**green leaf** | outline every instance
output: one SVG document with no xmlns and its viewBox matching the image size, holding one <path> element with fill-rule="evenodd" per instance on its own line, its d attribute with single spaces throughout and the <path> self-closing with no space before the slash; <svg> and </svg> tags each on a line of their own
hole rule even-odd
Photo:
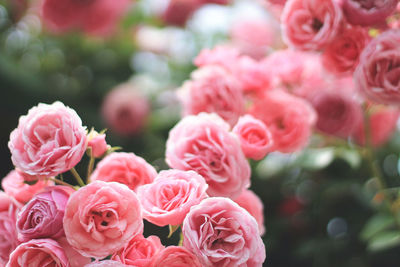
<svg viewBox="0 0 400 267">
<path fill-rule="evenodd" d="M 291 167 L 291 164 L 295 161 L 295 157 L 294 155 L 286 154 L 276 152 L 270 154 L 264 159 L 257 164 L 256 171 L 257 173 L 260 178 L 270 178 L 284 171 Z"/>
<path fill-rule="evenodd" d="M 322 169 L 330 165 L 334 159 L 335 157 L 335 152 L 334 148 L 328 147 L 326 148 L 312 149 L 308 149 L 306 150 L 298 157 L 297 162 L 299 165 L 306 169 L 313 170 L 317 170 Z"/>
<path fill-rule="evenodd" d="M 169 225 L 169 233 L 168 238 L 170 238 L 173 234 L 175 232 L 179 229 L 180 225 L 175 225 L 177 226 L 173 225 Z"/>
<path fill-rule="evenodd" d="M 387 214 L 377 214 L 368 220 L 367 224 L 364 227 L 360 235 L 361 239 L 365 241 L 369 240 L 381 232 L 386 230 L 391 227 L 395 225 L 395 219 L 391 216 Z"/>
<path fill-rule="evenodd" d="M 372 238 L 369 243 L 367 249 L 371 251 L 379 251 L 391 248 L 400 245 L 400 232 L 398 231 L 386 231 L 380 233 Z"/>
<path fill-rule="evenodd" d="M 340 158 L 347 162 L 353 169 L 357 169 L 360 165 L 362 161 L 361 156 L 357 150 L 341 148 L 340 147 L 335 149 L 335 156 L 338 158 Z"/>
<path fill-rule="evenodd" d="M 32 181 L 24 181 L 24 183 L 30 185 L 30 186 L 35 185 L 38 181 L 39 180 L 36 180 Z"/>
</svg>

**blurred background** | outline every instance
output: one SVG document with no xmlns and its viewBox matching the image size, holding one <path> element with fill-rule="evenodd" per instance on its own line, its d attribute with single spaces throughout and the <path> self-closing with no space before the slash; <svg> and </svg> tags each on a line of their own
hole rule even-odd
<svg viewBox="0 0 400 267">
<path fill-rule="evenodd" d="M 17 126 L 19 116 L 26 114 L 29 109 L 39 103 L 51 103 L 58 100 L 75 109 L 88 129 L 92 127 L 99 131 L 107 128 L 107 142 L 113 146 L 120 146 L 125 152 L 132 152 L 144 158 L 159 170 L 167 168 L 164 158 L 165 144 L 169 131 L 180 118 L 180 105 L 174 93 L 195 68 L 192 61 L 202 48 L 212 48 L 217 44 L 233 44 L 254 57 L 267 54 L 269 50 L 284 47 L 279 33 L 280 26 L 273 9 L 262 1 L 251 0 L 223 1 L 214 0 L 202 5 L 184 5 L 192 1 L 140 0 L 127 4 L 116 28 L 112 33 L 104 33 L 78 31 L 58 32 L 45 26 L 40 15 L 40 1 L 10 0 L 0 0 L 0 178 L 13 169 L 7 144 L 10 132 Z M 368 168 L 358 152 L 351 148 L 335 146 L 309 149 L 297 154 L 285 154 L 273 153 L 260 162 L 251 162 L 253 171 L 251 188 L 263 200 L 266 232 L 263 237 L 267 251 L 267 259 L 264 266 L 284 267 L 299 266 L 349 266 L 353 267 L 376 266 L 397 266 L 400 261 L 400 233 L 389 228 L 393 221 L 384 214 L 375 215 L 379 200 L 374 193 L 374 179 L 368 179 Z M 394 137 L 384 146 L 379 149 L 378 158 L 388 184 L 395 187 L 400 185 L 399 166 L 400 137 L 397 130 Z M 179 237 L 166 238 L 168 230 L 147 225 L 146 232 L 151 233 L 158 230 L 164 244 L 176 244 Z M 262 29 L 256 33 L 249 31 L 243 32 L 242 26 L 256 21 Z"/>
</svg>

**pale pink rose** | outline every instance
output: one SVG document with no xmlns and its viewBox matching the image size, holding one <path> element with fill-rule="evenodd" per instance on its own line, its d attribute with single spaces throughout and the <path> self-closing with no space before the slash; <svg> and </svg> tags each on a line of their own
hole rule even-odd
<svg viewBox="0 0 400 267">
<path fill-rule="evenodd" d="M 10 196 L 14 197 L 18 202 L 24 203 L 28 202 L 35 194 L 41 192 L 45 187 L 54 185 L 54 182 L 47 180 L 38 180 L 35 184 L 31 185 L 24 183 L 24 178 L 20 175 L 18 171 L 12 170 L 7 176 L 3 178 L 1 184 L 5 192 Z"/>
<path fill-rule="evenodd" d="M 90 177 L 90 181 L 96 181 L 98 180 L 108 182 L 118 182 L 126 185 L 132 190 L 136 191 L 139 186 L 153 182 L 153 181 L 157 175 L 157 173 L 153 166 L 148 163 L 142 158 L 132 153 L 118 152 L 114 152 L 107 156 L 98 163 L 93 173 Z"/>
<path fill-rule="evenodd" d="M 16 227 L 17 215 L 19 211 L 23 206 L 13 198 L 7 195 L 7 194 L 0 190 L 0 266 L 4 266 L 8 260 L 11 252 L 18 246 L 19 242 L 17 236 L 17 231 Z"/>
<path fill-rule="evenodd" d="M 68 259 L 63 249 L 60 244 L 56 241 L 51 239 L 34 239 L 20 245 L 11 253 L 9 262 L 7 263 L 6 267 L 23 267 L 27 266 L 32 267 L 53 266 L 62 267 L 70 267 Z"/>
<path fill-rule="evenodd" d="M 139 90 L 128 84 L 122 84 L 111 90 L 105 97 L 102 106 L 102 114 L 106 123 L 110 126 L 111 130 L 121 135 L 129 135 L 136 134 L 141 131 L 147 119 L 148 114 L 150 110 L 150 105 L 147 98 L 142 95 Z"/>
<path fill-rule="evenodd" d="M 86 1 L 66 0 L 44 0 L 42 6 L 42 16 L 45 26 L 53 32 L 60 33 L 78 29 L 82 30 L 89 34 L 93 35 L 102 36 L 111 34 L 116 28 L 118 21 L 125 12 L 129 4 L 129 0 L 90 0 Z M 98 19 L 100 17 L 103 19 Z"/>
<path fill-rule="evenodd" d="M 268 153 L 272 151 L 273 145 L 273 141 L 271 132 L 268 129 L 263 122 L 257 119 L 250 115 L 246 115 L 239 118 L 238 122 L 233 128 L 232 132 L 236 134 L 239 138 L 242 150 L 247 158 L 251 158 L 255 160 L 259 160 L 265 157 Z"/>
<path fill-rule="evenodd" d="M 67 187 L 59 186 L 56 186 L 49 188 L 44 192 L 36 194 L 21 210 L 18 216 L 17 223 L 18 237 L 20 241 L 24 242 L 38 238 L 49 238 L 56 239 L 64 235 L 63 223 L 63 219 L 68 199 L 72 192 Z"/>
<path fill-rule="evenodd" d="M 289 0 L 285 5 L 281 18 L 282 26 L 283 39 L 289 46 L 304 50 L 318 50 L 323 48 L 333 40 L 338 33 L 342 24 L 343 18 L 342 12 L 336 0 Z"/>
<path fill-rule="evenodd" d="M 237 198 L 234 201 L 240 206 L 248 211 L 256 220 L 258 224 L 260 235 L 264 235 L 265 231 L 264 220 L 264 206 L 260 198 L 252 191 L 247 189 Z"/>
<path fill-rule="evenodd" d="M 212 196 L 226 196 L 234 198 L 250 185 L 250 167 L 241 149 L 239 141 L 235 135 L 229 132 L 229 125 L 223 121 L 220 117 L 215 114 L 210 114 L 202 113 L 196 116 L 189 116 L 184 118 L 170 131 L 166 146 L 166 161 L 171 168 L 183 170 L 193 170 L 203 176 L 209 186 L 207 193 Z"/>
<path fill-rule="evenodd" d="M 183 116 L 194 115 L 204 112 L 212 113 L 215 112 L 232 126 L 236 123 L 238 118 L 244 113 L 245 107 L 245 101 L 242 92 L 241 84 L 237 78 L 222 67 L 216 66 L 205 66 L 194 71 L 191 76 L 191 80 L 185 82 L 178 92 L 178 96 L 183 104 Z"/>
<path fill-rule="evenodd" d="M 274 90 L 272 91 L 268 91 L 263 98 L 258 99 L 249 110 L 250 114 L 264 122 L 267 128 L 271 131 L 274 142 L 274 150 L 277 150 L 281 152 L 288 153 L 303 149 L 308 143 L 308 141 L 312 133 L 312 129 L 316 121 L 316 113 L 310 104 L 303 99 L 289 94 L 281 90 Z"/>
<path fill-rule="evenodd" d="M 125 246 L 135 235 L 143 233 L 143 226 L 142 213 L 140 203 L 135 193 L 126 186 L 120 183 L 110 182 L 96 181 L 81 188 L 71 195 L 66 208 L 63 222 L 65 234 L 68 241 L 72 247 L 83 255 L 98 258 L 102 258 L 114 253 Z"/>
<path fill-rule="evenodd" d="M 183 245 L 198 257 L 203 266 L 262 266 L 266 256 L 265 247 L 259 233 L 257 222 L 247 211 L 231 200 L 227 198 L 214 197 L 203 200 L 199 205 L 193 207 L 185 219 L 183 225 Z"/>
<path fill-rule="evenodd" d="M 387 107 L 383 108 L 379 108 L 371 114 L 370 120 L 371 140 L 372 145 L 376 147 L 382 145 L 387 142 L 394 133 L 396 129 L 396 125 L 400 115 L 399 109 Z M 355 136 L 356 141 L 360 144 L 365 145 L 366 141 L 365 134 L 364 121 L 361 121 L 358 126 Z"/>
<path fill-rule="evenodd" d="M 356 67 L 359 61 L 359 57 L 362 51 L 369 41 L 370 39 L 367 29 L 359 27 L 354 27 L 346 26 L 343 30 L 326 48 L 323 53 L 322 60 L 324 67 L 328 70 L 334 73 L 339 74 L 352 74 Z"/>
<path fill-rule="evenodd" d="M 184 247 L 178 246 L 168 246 L 155 255 L 149 267 L 183 267 L 187 266 L 194 267 L 202 267 L 198 258 L 194 254 Z"/>
<path fill-rule="evenodd" d="M 84 267 L 126 267 L 126 265 L 116 261 L 112 260 L 104 260 L 102 261 L 94 261 L 90 263 L 85 265 Z"/>
<path fill-rule="evenodd" d="M 194 58 L 194 63 L 197 67 L 201 67 L 209 65 L 218 65 L 230 71 L 233 69 L 239 59 L 240 55 L 240 51 L 236 48 L 231 46 L 223 45 L 219 45 L 211 49 L 202 49 L 195 59 Z"/>
<path fill-rule="evenodd" d="M 367 26 L 371 26 L 379 24 L 385 23 L 385 19 L 390 15 L 396 10 L 397 0 L 362 0 L 364 1 L 356 0 L 342 0 L 343 12 L 346 18 L 349 23 L 358 25 Z"/>
<path fill-rule="evenodd" d="M 56 102 L 50 105 L 46 104 L 40 104 L 30 109 L 27 115 L 20 117 L 18 126 L 10 135 L 10 139 L 8 146 L 11 152 L 13 164 L 20 170 L 30 175 L 38 175 L 44 177 L 55 176 L 71 169 L 80 161 L 86 149 L 86 132 L 79 117 L 75 111 L 60 102 Z"/>
<path fill-rule="evenodd" d="M 103 156 L 107 151 L 110 147 L 105 140 L 106 136 L 105 133 L 101 134 L 92 129 L 87 136 L 88 142 L 88 148 L 91 148 L 91 152 L 92 156 L 97 158 Z"/>
<path fill-rule="evenodd" d="M 360 62 L 355 71 L 354 76 L 356 87 L 367 97 L 372 101 L 378 103 L 400 105 L 400 66 L 398 63 L 400 59 L 400 51 L 398 47 L 400 40 L 400 30 L 390 30 L 381 34 L 370 42 L 363 51 L 360 57 Z"/>
<path fill-rule="evenodd" d="M 179 26 L 184 26 L 189 18 L 190 18 L 195 11 L 203 5 L 203 4 L 202 0 L 169 0 L 168 6 L 167 7 L 162 16 L 163 21 L 167 24 Z"/>
<path fill-rule="evenodd" d="M 148 221 L 158 226 L 175 225 L 180 225 L 189 211 L 191 207 L 200 203 L 207 196 L 206 191 L 208 187 L 203 177 L 193 171 L 187 171 L 175 170 L 171 170 L 161 171 L 154 181 L 153 183 L 145 185 L 139 188 L 138 192 L 138 196 L 141 202 L 143 210 L 143 217 Z"/>
<path fill-rule="evenodd" d="M 155 236 L 150 236 L 146 238 L 142 235 L 138 235 L 131 239 L 130 241 L 125 247 L 120 250 L 112 255 L 111 259 L 122 263 L 128 266 L 147 267 L 150 263 L 154 255 L 158 254 L 164 247 L 161 243 L 159 237 Z"/>
<path fill-rule="evenodd" d="M 63 249 L 65 254 L 67 257 L 71 267 L 81 267 L 91 262 L 91 258 L 90 257 L 86 257 L 77 252 L 76 250 L 72 248 L 65 237 L 64 235 L 63 237 L 59 238 L 56 240 L 60 245 Z"/>
</svg>

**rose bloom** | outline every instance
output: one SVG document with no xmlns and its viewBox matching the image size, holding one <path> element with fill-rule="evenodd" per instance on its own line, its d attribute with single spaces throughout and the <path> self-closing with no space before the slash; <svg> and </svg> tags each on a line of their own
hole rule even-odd
<svg viewBox="0 0 400 267">
<path fill-rule="evenodd" d="M 218 65 L 223 67 L 228 70 L 232 70 L 237 63 L 239 59 L 240 55 L 240 51 L 236 48 L 231 46 L 225 45 L 219 45 L 211 49 L 202 49 L 195 59 L 194 58 L 194 63 L 197 67 L 201 67 L 209 65 Z"/>
<path fill-rule="evenodd" d="M 153 181 L 157 175 L 157 173 L 153 166 L 148 163 L 142 158 L 132 153 L 118 152 L 114 152 L 107 156 L 98 163 L 93 173 L 90 177 L 90 181 L 96 181 L 98 180 L 108 182 L 118 182 L 126 185 L 132 190 L 136 191 L 139 186 L 153 182 Z"/>
<path fill-rule="evenodd" d="M 182 267 L 186 266 L 195 267 L 203 267 L 200 263 L 198 258 L 194 254 L 184 247 L 178 246 L 168 246 L 155 255 L 149 267 Z"/>
<path fill-rule="evenodd" d="M 80 29 L 91 35 L 102 36 L 111 34 L 115 29 L 119 20 L 125 12 L 130 3 L 129 0 L 91 0 L 87 1 L 65 0 L 44 0 L 42 7 L 42 16 L 45 26 L 54 32 L 59 33 L 77 29 Z M 101 16 L 101 20 L 97 19 Z"/>
<path fill-rule="evenodd" d="M 60 244 L 56 241 L 51 239 L 33 239 L 29 241 L 21 244 L 11 253 L 9 262 L 7 263 L 6 267 L 23 267 L 27 266 L 34 267 L 50 266 L 69 267 L 70 265 L 67 257 L 63 249 Z"/>
<path fill-rule="evenodd" d="M 112 260 L 105 260 L 103 261 L 94 261 L 90 263 L 85 265 L 84 267 L 126 267 L 126 265 L 116 261 Z"/>
<path fill-rule="evenodd" d="M 241 195 L 235 199 L 234 200 L 237 204 L 248 211 L 256 220 L 258 224 L 258 228 L 260 233 L 260 235 L 264 235 L 265 231 L 264 220 L 264 206 L 260 198 L 252 191 L 247 189 L 243 191 Z"/>
<path fill-rule="evenodd" d="M 212 196 L 225 196 L 234 198 L 250 185 L 250 167 L 241 149 L 239 141 L 234 134 L 229 132 L 229 125 L 215 114 L 210 114 L 202 113 L 196 116 L 189 116 L 184 118 L 170 131 L 166 146 L 166 160 L 168 165 L 172 168 L 183 170 L 193 170 L 204 177 L 209 186 L 207 193 Z"/>
<path fill-rule="evenodd" d="M 150 105 L 147 98 L 146 98 L 135 88 L 129 84 L 122 84 L 111 90 L 105 97 L 102 106 L 102 114 L 106 124 L 110 126 L 111 130 L 121 135 L 130 135 L 139 133 L 145 124 L 150 109 Z"/>
<path fill-rule="evenodd" d="M 385 23 L 385 19 L 390 15 L 396 10 L 397 0 L 369 0 L 365 1 L 355 0 L 342 0 L 343 11 L 346 18 L 349 23 L 364 26 L 371 26 L 379 24 Z"/>
<path fill-rule="evenodd" d="M 257 119 L 250 115 L 246 115 L 239 118 L 238 122 L 233 128 L 232 132 L 236 134 L 239 138 L 242 150 L 247 158 L 251 158 L 255 160 L 259 160 L 265 157 L 267 153 L 272 151 L 273 145 L 273 141 L 271 132 L 268 129 L 263 122 Z"/>
<path fill-rule="evenodd" d="M 103 258 L 121 249 L 132 237 L 143 232 L 143 224 L 141 208 L 139 201 L 135 193 L 126 186 L 120 183 L 110 182 L 96 181 L 81 188 L 71 195 L 66 207 L 63 223 L 66 237 L 71 246 L 83 255 L 98 258 Z"/>
<path fill-rule="evenodd" d="M 55 239 L 64 235 L 63 223 L 63 219 L 66 205 L 70 195 L 75 191 L 71 188 L 62 186 L 55 186 L 47 189 L 45 192 L 39 193 L 32 198 L 21 210 L 18 216 L 17 225 L 18 235 L 19 241 L 29 241 L 30 239 L 43 238 L 51 238 Z"/>
<path fill-rule="evenodd" d="M 204 4 L 202 0 L 169 0 L 168 5 L 162 16 L 163 21 L 167 24 L 172 25 L 180 26 L 184 26 L 189 18 L 191 17 L 194 12 Z"/>
<path fill-rule="evenodd" d="M 357 88 L 367 97 L 372 101 L 378 103 L 400 105 L 400 66 L 399 62 L 400 58 L 400 52 L 398 48 L 398 45 L 400 41 L 400 30 L 389 30 L 379 35 L 369 43 L 363 51 L 360 57 L 360 62 L 355 71 L 354 76 L 354 80 Z"/>
<path fill-rule="evenodd" d="M 91 258 L 90 257 L 86 257 L 82 255 L 75 250 L 71 246 L 68 242 L 65 236 L 61 237 L 56 240 L 60 245 L 63 249 L 65 254 L 67 257 L 71 267 L 81 267 L 91 262 Z"/>
<path fill-rule="evenodd" d="M 22 206 L 22 205 L 13 198 L 7 195 L 7 194 L 0 190 L 0 266 L 5 266 L 5 263 L 8 261 L 10 253 L 16 248 L 19 243 L 17 236 L 17 231 L 16 227 L 17 215 Z"/>
<path fill-rule="evenodd" d="M 264 122 L 267 128 L 271 131 L 274 142 L 274 150 L 277 150 L 281 152 L 288 153 L 300 150 L 306 146 L 312 133 L 312 128 L 316 120 L 316 115 L 314 110 L 310 104 L 303 99 L 289 94 L 281 90 L 268 91 L 263 98 L 258 99 L 250 109 L 249 113 Z"/>
<path fill-rule="evenodd" d="M 138 189 L 138 196 L 141 202 L 143 210 L 143 217 L 148 221 L 158 226 L 175 225 L 180 225 L 189 211 L 191 207 L 200 203 L 207 196 L 206 191 L 208 187 L 203 177 L 193 171 L 169 170 L 161 171 L 152 184 L 147 184 Z"/>
<path fill-rule="evenodd" d="M 45 187 L 54 185 L 54 182 L 47 180 L 38 180 L 35 184 L 31 185 L 24 183 L 24 177 L 22 177 L 18 171 L 14 170 L 9 172 L 7 176 L 3 178 L 1 184 L 3 188 L 7 195 L 14 197 L 18 202 L 24 203 L 28 202 L 36 193 L 43 191 Z"/>
<path fill-rule="evenodd" d="M 265 259 L 265 247 L 261 238 L 256 220 L 244 209 L 231 200 L 227 198 L 214 197 L 203 200 L 199 205 L 193 207 L 185 218 L 182 229 L 184 238 L 183 245 L 198 257 L 203 266 L 261 266 Z"/>
<path fill-rule="evenodd" d="M 107 151 L 110 147 L 105 140 L 106 136 L 103 132 L 103 134 L 99 134 L 99 133 L 92 129 L 87 136 L 88 142 L 88 148 L 91 148 L 91 154 L 92 156 L 97 158 L 103 156 Z"/>
<path fill-rule="evenodd" d="M 328 70 L 334 73 L 339 74 L 352 74 L 356 67 L 359 61 L 359 57 L 362 51 L 369 41 L 370 39 L 368 32 L 365 28 L 357 27 L 351 27 L 349 26 L 344 28 L 343 32 L 336 37 L 326 48 L 323 53 L 322 60 L 324 67 Z"/>
<path fill-rule="evenodd" d="M 112 255 L 111 259 L 129 266 L 145 267 L 149 265 L 154 255 L 158 254 L 165 247 L 161 243 L 160 239 L 156 236 L 150 236 L 146 238 L 142 235 L 138 235 L 131 239 L 130 241 L 125 247 L 120 250 Z"/>
<path fill-rule="evenodd" d="M 193 72 L 191 76 L 191 80 L 185 82 L 178 92 L 178 95 L 183 105 L 183 116 L 194 115 L 203 112 L 216 113 L 225 120 L 232 126 L 236 123 L 238 118 L 244 113 L 245 103 L 240 82 L 236 78 L 236 77 L 221 67 L 217 66 L 205 66 Z"/>
<path fill-rule="evenodd" d="M 18 126 L 10 135 L 10 139 L 8 146 L 11 152 L 11 157 L 15 166 L 22 171 L 30 175 L 38 175 L 44 177 L 55 176 L 71 169 L 80 161 L 86 149 L 86 132 L 79 117 L 75 111 L 65 106 L 60 102 L 56 102 L 50 105 L 40 104 L 30 109 L 27 115 L 20 117 Z"/>
<path fill-rule="evenodd" d="M 342 12 L 336 0 L 289 0 L 285 5 L 281 18 L 283 39 L 289 46 L 304 50 L 318 50 L 323 48 L 333 40 L 340 29 L 343 19 Z"/>
</svg>

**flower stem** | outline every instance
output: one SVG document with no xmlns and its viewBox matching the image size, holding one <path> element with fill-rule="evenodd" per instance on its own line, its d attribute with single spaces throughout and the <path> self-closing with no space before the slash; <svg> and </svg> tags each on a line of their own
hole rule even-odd
<svg viewBox="0 0 400 267">
<path fill-rule="evenodd" d="M 70 170 L 73 175 L 78 183 L 80 187 L 81 185 L 82 187 L 86 185 L 85 184 L 84 182 L 77 171 L 75 170 L 77 169 L 73 168 Z"/>
<path fill-rule="evenodd" d="M 89 176 L 90 177 L 92 173 L 94 168 L 95 158 L 92 154 L 91 152 L 91 154 L 88 167 L 87 173 L 87 177 L 89 180 Z"/>
<path fill-rule="evenodd" d="M 76 190 L 75 187 L 63 181 L 56 178 L 50 178 L 52 177 L 48 178 L 48 180 L 55 182 L 57 184 L 71 187 Z"/>
<path fill-rule="evenodd" d="M 178 246 L 182 246 L 183 244 L 183 240 L 184 238 L 182 228 L 181 229 L 180 235 L 180 239 L 178 245 Z"/>
</svg>

